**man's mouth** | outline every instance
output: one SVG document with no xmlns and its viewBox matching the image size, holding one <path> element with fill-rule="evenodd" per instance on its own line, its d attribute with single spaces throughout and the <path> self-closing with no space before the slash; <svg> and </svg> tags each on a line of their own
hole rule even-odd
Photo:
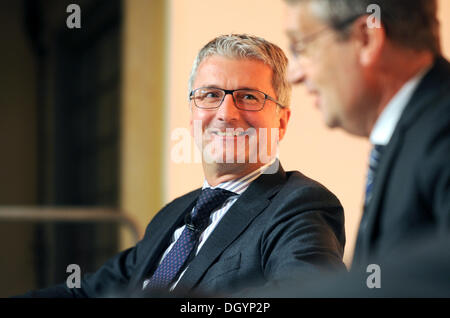
<svg viewBox="0 0 450 318">
<path fill-rule="evenodd" d="M 220 137 L 237 137 L 244 136 L 249 134 L 248 131 L 238 130 L 236 130 L 232 129 L 234 130 L 220 131 L 214 131 L 211 133 Z"/>
<path fill-rule="evenodd" d="M 255 134 L 255 129 L 253 128 L 244 129 L 239 127 L 235 128 L 231 127 L 226 127 L 228 128 L 207 128 L 205 132 L 206 134 L 217 137 L 224 138 L 235 138 L 239 137 L 250 136 Z"/>
</svg>

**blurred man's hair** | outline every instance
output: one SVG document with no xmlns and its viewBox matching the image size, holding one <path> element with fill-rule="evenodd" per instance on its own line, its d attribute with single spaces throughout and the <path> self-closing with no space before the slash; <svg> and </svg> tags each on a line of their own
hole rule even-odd
<svg viewBox="0 0 450 318">
<path fill-rule="evenodd" d="M 275 98 L 285 107 L 289 107 L 290 103 L 291 90 L 291 86 L 287 79 L 287 68 L 288 60 L 285 54 L 278 46 L 259 37 L 243 34 L 232 34 L 230 35 L 222 35 L 212 40 L 203 47 L 198 54 L 194 62 L 189 80 L 189 92 L 193 89 L 193 85 L 197 74 L 198 67 L 205 58 L 216 55 L 233 59 L 249 59 L 262 61 L 272 69 L 272 86 L 276 94 Z"/>
<path fill-rule="evenodd" d="M 311 8 L 316 16 L 342 34 L 345 39 L 349 34 L 347 29 L 340 29 L 339 26 L 342 22 L 353 17 L 365 15 L 371 15 L 372 11 L 367 12 L 370 5 L 378 5 L 381 11 L 381 22 L 385 28 L 387 36 L 392 42 L 407 48 L 418 50 L 430 50 L 436 55 L 440 55 L 441 51 L 439 32 L 439 22 L 437 16 L 437 0 L 284 0 L 290 4 L 296 4 L 302 2 L 310 2 Z"/>
</svg>

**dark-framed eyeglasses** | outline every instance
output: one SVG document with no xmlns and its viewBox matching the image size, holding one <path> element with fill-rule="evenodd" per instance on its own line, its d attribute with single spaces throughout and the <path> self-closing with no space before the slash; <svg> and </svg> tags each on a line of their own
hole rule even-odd
<svg viewBox="0 0 450 318">
<path fill-rule="evenodd" d="M 284 108 L 285 107 L 272 97 L 260 91 L 252 89 L 243 89 L 229 90 L 213 87 L 203 87 L 190 91 L 189 100 L 193 100 L 195 107 L 202 109 L 208 109 L 212 110 L 220 107 L 227 94 L 231 94 L 236 107 L 241 110 L 250 111 L 258 111 L 263 110 L 266 100 L 269 100 Z"/>
<path fill-rule="evenodd" d="M 301 39 L 290 43 L 289 47 L 292 55 L 295 57 L 302 55 L 306 50 L 309 44 L 318 39 L 322 35 L 327 34 L 329 31 L 342 30 L 351 24 L 358 19 L 358 18 L 363 15 L 359 14 L 354 16 L 353 16 L 333 25 L 334 26 L 328 25 L 317 31 L 311 34 L 305 36 Z"/>
</svg>

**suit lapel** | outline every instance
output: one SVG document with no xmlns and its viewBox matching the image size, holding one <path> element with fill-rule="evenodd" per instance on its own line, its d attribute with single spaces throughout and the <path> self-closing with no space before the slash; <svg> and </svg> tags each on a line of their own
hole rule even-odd
<svg viewBox="0 0 450 318">
<path fill-rule="evenodd" d="M 374 184 L 373 195 L 371 202 L 364 213 L 367 218 L 367 225 L 360 231 L 361 241 L 361 245 L 358 249 L 361 258 L 366 261 L 370 253 L 374 239 L 377 235 L 381 210 L 381 206 L 384 196 L 384 192 L 389 175 L 403 141 L 405 132 L 425 110 L 437 100 L 438 102 L 440 94 L 449 89 L 448 75 L 450 72 L 450 65 L 444 58 L 438 58 L 435 64 L 419 85 L 405 109 L 403 114 L 388 145 L 382 158 L 381 159 Z"/>
<path fill-rule="evenodd" d="M 361 244 L 362 244 L 360 252 L 363 253 L 362 257 L 365 261 L 369 256 L 369 251 L 372 251 L 372 244 L 377 233 L 378 229 L 378 222 L 381 210 L 380 206 L 382 202 L 385 186 L 387 182 L 391 168 L 394 162 L 404 136 L 399 129 L 393 136 L 387 147 L 379 164 L 374 183 L 373 195 L 370 203 L 364 212 L 365 216 L 367 219 L 366 224 L 362 230 L 361 236 L 363 236 Z"/>
<path fill-rule="evenodd" d="M 161 211 L 162 214 L 160 219 L 154 219 L 150 224 L 146 236 L 142 241 L 141 253 L 145 255 L 143 259 L 138 264 L 130 279 L 130 292 L 132 293 L 141 288 L 140 284 L 146 277 L 151 269 L 156 266 L 165 249 L 169 246 L 170 240 L 175 230 L 183 223 L 185 214 L 189 212 L 193 207 L 197 198 L 201 192 L 201 188 L 179 199 L 173 203 L 173 205 Z"/>
<path fill-rule="evenodd" d="M 263 211 L 270 203 L 269 198 L 278 191 L 285 179 L 285 173 L 281 166 L 276 174 L 264 174 L 254 181 L 249 187 L 233 205 L 225 215 L 211 234 L 197 255 L 190 264 L 180 281 L 177 287 L 187 291 L 195 287 L 199 282 L 208 269 L 226 248 L 243 232 L 253 219 Z"/>
</svg>

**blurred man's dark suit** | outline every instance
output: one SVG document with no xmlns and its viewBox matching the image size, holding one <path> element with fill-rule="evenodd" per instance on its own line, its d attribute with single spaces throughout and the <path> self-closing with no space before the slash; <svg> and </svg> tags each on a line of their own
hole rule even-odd
<svg viewBox="0 0 450 318">
<path fill-rule="evenodd" d="M 308 277 L 300 276 L 277 288 L 264 289 L 241 295 L 248 297 L 290 297 L 325 298 L 450 298 L 450 235 L 438 237 L 429 233 L 424 233 L 420 237 L 393 248 L 392 254 L 370 259 L 373 263 L 379 265 L 378 287 L 368 283 L 373 281 L 374 270 L 353 270 L 339 274 L 333 273 L 322 275 L 312 275 Z"/>
<path fill-rule="evenodd" d="M 375 179 L 373 197 L 364 211 L 358 234 L 352 267 L 349 273 L 325 275 L 313 275 L 308 278 L 293 275 L 292 282 L 273 290 L 262 290 L 243 296 L 262 297 L 450 297 L 450 64 L 444 58 L 439 58 L 422 80 L 405 109 L 399 121 L 394 133 L 381 158 Z M 381 288 L 369 288 L 365 282 L 370 274 L 367 270 L 368 264 L 376 264 L 380 266 L 381 274 Z"/>
<path fill-rule="evenodd" d="M 244 288 L 289 279 L 293 269 L 298 269 L 305 277 L 322 269 L 345 269 L 342 259 L 345 242 L 344 217 L 342 206 L 334 195 L 318 183 L 297 172 L 285 172 L 280 165 L 278 172 L 271 174 L 264 174 L 257 178 L 239 198 L 225 215 L 192 261 L 175 289 L 180 291 L 181 295 L 193 293 L 201 293 L 209 295 L 226 295 Z M 183 224 L 185 215 L 191 210 L 201 192 L 200 188 L 175 200 L 166 206 L 156 215 L 148 226 L 144 237 L 136 246 L 121 253 L 110 260 L 95 273 L 82 279 L 80 289 L 69 289 L 64 284 L 38 291 L 30 292 L 25 296 L 38 297 L 99 297 L 132 296 L 141 297 L 147 293 L 141 293 L 143 281 L 154 271 L 164 251 L 168 246 L 174 230 Z"/>
<path fill-rule="evenodd" d="M 450 226 L 450 64 L 444 58 L 438 58 L 431 69 L 422 80 L 405 109 L 390 141 L 383 152 L 375 178 L 372 199 L 364 211 L 358 234 L 352 268 L 365 269 L 373 258 L 382 259 L 389 256 L 400 245 L 405 245 L 409 241 L 425 235 L 441 235 L 449 232 Z"/>
</svg>

